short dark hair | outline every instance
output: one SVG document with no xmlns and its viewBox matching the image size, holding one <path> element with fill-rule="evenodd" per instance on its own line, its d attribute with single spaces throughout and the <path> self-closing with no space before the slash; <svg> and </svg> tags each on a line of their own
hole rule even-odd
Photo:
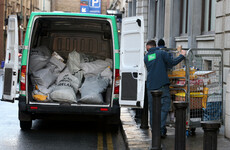
<svg viewBox="0 0 230 150">
<path fill-rule="evenodd" d="M 161 38 L 158 42 L 158 46 L 165 46 L 165 41 L 162 39 Z"/>
<path fill-rule="evenodd" d="M 149 40 L 146 44 L 146 45 L 150 45 L 151 46 L 156 47 L 156 43 L 155 40 Z"/>
</svg>

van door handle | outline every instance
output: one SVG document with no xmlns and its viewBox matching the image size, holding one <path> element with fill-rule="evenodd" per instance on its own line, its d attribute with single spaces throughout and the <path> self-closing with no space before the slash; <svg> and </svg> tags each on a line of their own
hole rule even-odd
<svg viewBox="0 0 230 150">
<path fill-rule="evenodd" d="M 141 27 L 141 21 L 142 20 L 138 19 L 136 21 L 139 27 Z"/>
<path fill-rule="evenodd" d="M 135 80 L 138 76 L 138 73 L 137 72 L 133 72 L 132 75 Z"/>
</svg>

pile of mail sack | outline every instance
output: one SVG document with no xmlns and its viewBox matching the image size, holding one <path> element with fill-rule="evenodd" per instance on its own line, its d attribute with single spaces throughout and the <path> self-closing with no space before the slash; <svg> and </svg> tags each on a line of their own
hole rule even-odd
<svg viewBox="0 0 230 150">
<path fill-rule="evenodd" d="M 48 48 L 44 46 L 40 46 L 31 50 L 29 62 L 29 73 L 32 84 L 34 89 L 32 93 L 34 100 L 38 101 L 47 102 L 57 102 L 80 103 L 95 104 L 99 104 L 104 103 L 102 93 L 106 91 L 107 87 L 112 84 L 112 73 L 111 69 L 112 63 L 112 59 L 107 58 L 104 60 L 95 58 L 95 57 L 81 53 L 79 53 L 74 50 L 69 54 L 66 62 L 59 54 L 55 52 L 51 52 Z"/>
</svg>

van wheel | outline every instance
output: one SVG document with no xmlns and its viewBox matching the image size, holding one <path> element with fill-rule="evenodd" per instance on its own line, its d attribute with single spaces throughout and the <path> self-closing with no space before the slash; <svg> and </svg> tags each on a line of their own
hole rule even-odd
<svg viewBox="0 0 230 150">
<path fill-rule="evenodd" d="M 117 133 L 119 130 L 120 129 L 120 125 L 116 124 L 112 124 L 114 125 L 109 125 L 110 130 L 115 133 Z"/>
<path fill-rule="evenodd" d="M 32 126 L 32 120 L 30 121 L 20 121 L 20 128 L 23 130 L 30 130 Z"/>
<path fill-rule="evenodd" d="M 109 127 L 110 125 L 111 130 L 116 131 L 118 131 L 121 124 L 120 118 L 120 114 L 116 114 L 118 115 L 113 115 L 108 118 L 107 119 Z"/>
</svg>

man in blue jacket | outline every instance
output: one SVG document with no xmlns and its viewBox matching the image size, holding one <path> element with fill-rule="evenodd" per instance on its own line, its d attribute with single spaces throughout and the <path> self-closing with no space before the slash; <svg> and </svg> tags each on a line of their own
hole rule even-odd
<svg viewBox="0 0 230 150">
<path fill-rule="evenodd" d="M 165 43 L 163 39 L 160 39 L 157 44 L 159 48 L 166 48 L 165 45 Z"/>
<path fill-rule="evenodd" d="M 185 50 L 181 50 L 180 54 L 178 57 L 174 58 L 171 57 L 170 54 L 162 50 L 159 50 L 159 47 L 156 47 L 156 42 L 153 40 L 147 41 L 146 48 L 148 52 L 145 56 L 144 59 L 148 74 L 147 75 L 147 82 L 148 98 L 150 114 L 150 123 L 152 127 L 152 96 L 150 92 L 152 90 L 160 90 L 162 91 L 161 104 L 161 137 L 165 139 L 166 133 L 166 129 L 165 125 L 167 117 L 168 112 L 170 108 L 171 101 L 169 87 L 170 82 L 168 76 L 167 72 L 167 68 L 177 65 L 179 63 L 185 58 L 186 52 Z"/>
</svg>

